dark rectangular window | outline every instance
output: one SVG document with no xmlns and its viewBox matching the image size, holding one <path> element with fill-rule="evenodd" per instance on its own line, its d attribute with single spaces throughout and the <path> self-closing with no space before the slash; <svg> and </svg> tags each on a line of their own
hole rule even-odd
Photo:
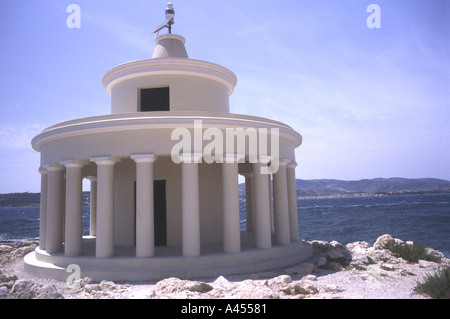
<svg viewBox="0 0 450 319">
<path fill-rule="evenodd" d="M 142 89 L 140 91 L 140 112 L 163 111 L 170 111 L 169 100 L 169 87 L 164 87 L 160 88 Z"/>
</svg>

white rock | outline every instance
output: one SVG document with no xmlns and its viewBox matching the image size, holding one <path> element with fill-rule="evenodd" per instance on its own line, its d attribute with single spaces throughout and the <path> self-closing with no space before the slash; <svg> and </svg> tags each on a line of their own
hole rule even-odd
<svg viewBox="0 0 450 319">
<path fill-rule="evenodd" d="M 44 286 L 39 288 L 39 293 L 38 291 L 37 299 L 61 299 L 62 297 L 62 295 L 58 292 L 56 287 L 53 285 L 44 285 Z"/>
<path fill-rule="evenodd" d="M 325 251 L 331 247 L 331 246 L 328 242 L 324 241 L 321 241 L 315 240 L 311 242 L 313 249 L 317 249 L 321 251 Z"/>
<path fill-rule="evenodd" d="M 101 288 L 99 284 L 86 284 L 84 287 L 85 291 L 91 293 L 95 291 L 101 290 Z"/>
<path fill-rule="evenodd" d="M 389 271 L 393 271 L 397 269 L 397 267 L 392 264 L 388 263 L 381 262 L 380 267 L 381 269 Z"/>
<path fill-rule="evenodd" d="M 289 275 L 308 274 L 310 274 L 316 272 L 317 269 L 315 265 L 311 263 L 302 263 L 302 264 L 292 267 L 285 269 L 285 272 Z"/>
<path fill-rule="evenodd" d="M 195 281 L 187 281 L 179 288 L 182 290 L 187 290 L 193 292 L 205 293 L 214 289 L 211 285 L 203 282 Z"/>
<path fill-rule="evenodd" d="M 35 297 L 36 295 L 36 291 L 35 283 L 32 282 L 27 280 L 19 279 L 14 284 L 10 292 L 15 298 L 20 299 L 31 299 Z"/>
<path fill-rule="evenodd" d="M 330 241 L 330 244 L 332 248 L 346 250 L 346 249 L 345 245 L 343 245 L 340 243 L 336 241 L 332 241 L 331 243 Z"/>
<path fill-rule="evenodd" d="M 159 294 L 167 294 L 180 293 L 184 291 L 201 293 L 205 293 L 210 291 L 215 288 L 209 284 L 203 282 L 195 281 L 183 280 L 173 277 L 171 277 L 166 279 L 159 281 L 154 287 L 155 292 Z"/>
<path fill-rule="evenodd" d="M 377 263 L 381 261 L 390 261 L 391 263 L 396 262 L 396 260 L 397 258 L 393 256 L 390 252 L 390 251 L 383 249 L 374 249 L 373 251 L 369 251 L 367 255 L 367 257 L 372 259 L 375 263 Z"/>
<path fill-rule="evenodd" d="M 220 276 L 212 283 L 219 285 L 227 285 L 231 282 L 224 277 L 225 276 Z"/>
<path fill-rule="evenodd" d="M 338 271 L 342 271 L 343 269 L 342 265 L 340 263 L 332 261 L 332 262 L 327 263 L 326 268 L 331 270 Z"/>
<path fill-rule="evenodd" d="M 301 280 L 306 281 L 306 280 L 311 281 L 317 281 L 317 276 L 313 275 L 306 275 L 308 276 L 304 276 Z"/>
<path fill-rule="evenodd" d="M 8 253 L 14 249 L 14 248 L 8 245 L 0 244 L 0 254 L 3 254 Z"/>
<path fill-rule="evenodd" d="M 116 285 L 115 283 L 111 281 L 104 280 L 99 283 L 99 288 L 100 286 L 101 290 L 111 290 L 116 289 Z"/>
<path fill-rule="evenodd" d="M 326 265 L 327 261 L 327 258 L 325 257 L 320 257 L 317 262 L 317 267 L 320 267 Z"/>
<path fill-rule="evenodd" d="M 337 248 L 334 248 L 327 251 L 327 255 L 330 260 L 334 260 L 347 259 L 348 255 L 341 249 Z"/>
<path fill-rule="evenodd" d="M 292 278 L 288 275 L 282 275 L 278 276 L 269 280 L 268 281 L 268 285 L 270 286 L 287 284 L 292 282 Z"/>
<path fill-rule="evenodd" d="M 29 253 L 35 250 L 36 246 L 34 245 L 30 245 L 32 246 L 26 246 L 18 248 L 12 253 L 12 258 L 14 259 L 18 258 L 22 258 Z"/>
<path fill-rule="evenodd" d="M 435 269 L 439 267 L 439 264 L 434 262 L 424 260 L 420 260 L 418 261 L 419 267 L 424 268 L 431 269 Z"/>
<path fill-rule="evenodd" d="M 230 297 L 240 299 L 277 299 L 279 298 L 278 294 L 269 287 L 265 285 L 260 285 L 256 284 L 251 280 L 245 280 L 230 293 Z"/>
<path fill-rule="evenodd" d="M 436 259 L 437 260 L 443 260 L 445 257 L 445 255 L 439 251 L 435 250 L 431 248 L 427 247 L 425 250 L 426 254 Z"/>
<path fill-rule="evenodd" d="M 320 290 L 324 292 L 331 293 L 335 293 L 345 291 L 340 286 L 332 284 L 327 284 L 320 289 Z"/>
<path fill-rule="evenodd" d="M 311 281 L 300 281 L 302 282 L 294 283 L 293 286 L 293 290 L 295 294 L 302 294 L 307 295 L 312 294 L 316 294 L 318 293 L 318 289 L 315 283 Z"/>
<path fill-rule="evenodd" d="M 224 277 L 222 276 L 218 277 L 212 284 L 215 288 L 215 290 L 233 290 L 235 287 L 236 289 L 237 284 L 233 282 L 231 282 Z"/>
<path fill-rule="evenodd" d="M 361 250 L 365 250 L 371 247 L 371 246 L 368 242 L 364 241 L 358 241 L 356 242 L 350 243 L 346 245 L 346 248 L 349 250 L 354 250 L 352 249 Z"/>
<path fill-rule="evenodd" d="M 395 239 L 390 235 L 388 233 L 377 238 L 373 246 L 376 249 L 383 249 L 384 246 L 388 244 L 393 244 L 395 243 Z"/>
</svg>

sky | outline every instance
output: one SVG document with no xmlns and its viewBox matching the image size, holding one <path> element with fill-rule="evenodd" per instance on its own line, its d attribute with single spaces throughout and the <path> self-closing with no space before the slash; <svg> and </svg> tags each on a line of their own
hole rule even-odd
<svg viewBox="0 0 450 319">
<path fill-rule="evenodd" d="M 303 143 L 296 151 L 296 178 L 357 180 L 376 177 L 435 178 L 450 180 L 450 1 L 444 0 L 226 0 L 173 0 L 176 14 L 172 32 L 185 36 L 187 52 L 191 58 L 216 63 L 234 71 L 239 81 L 230 99 L 230 112 L 259 116 L 286 123 L 303 136 Z M 110 113 L 110 98 L 102 84 L 103 75 L 114 66 L 130 61 L 151 58 L 155 45 L 153 29 L 163 21 L 167 0 L 0 0 L 0 97 L 0 193 L 40 191 L 39 153 L 32 149 L 31 140 L 45 128 L 63 121 Z M 67 21 L 73 12 L 67 9 L 72 3 L 80 6 L 79 28 L 69 28 Z M 370 4 L 377 4 L 377 10 L 371 9 Z"/>
</svg>

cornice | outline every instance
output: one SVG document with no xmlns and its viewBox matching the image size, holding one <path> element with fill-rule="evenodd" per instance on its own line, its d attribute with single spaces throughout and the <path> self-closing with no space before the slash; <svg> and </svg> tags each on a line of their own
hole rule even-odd
<svg viewBox="0 0 450 319">
<path fill-rule="evenodd" d="M 237 78 L 233 72 L 217 64 L 199 60 L 182 58 L 156 58 L 130 62 L 117 66 L 107 72 L 103 78 L 103 83 L 109 96 L 113 87 L 119 83 L 128 80 L 140 77 L 156 75 L 184 75 L 197 76 L 217 81 L 226 86 L 230 95 L 231 95 L 237 83 Z"/>
<path fill-rule="evenodd" d="M 151 116 L 144 113 L 128 113 L 90 117 L 61 123 L 48 128 L 38 135 L 32 141 L 32 145 L 35 150 L 40 151 L 43 145 L 53 141 L 69 137 L 92 134 L 134 130 L 175 129 L 181 127 L 185 127 L 189 129 L 194 129 L 194 121 L 201 120 L 203 129 L 213 127 L 221 129 L 232 128 L 278 129 L 280 136 L 292 141 L 296 147 L 302 144 L 302 136 L 287 125 L 279 122 L 263 118 L 244 115 L 221 113 L 204 113 L 200 114 L 193 112 L 183 112 L 179 114 L 172 112 L 157 112 Z"/>
</svg>

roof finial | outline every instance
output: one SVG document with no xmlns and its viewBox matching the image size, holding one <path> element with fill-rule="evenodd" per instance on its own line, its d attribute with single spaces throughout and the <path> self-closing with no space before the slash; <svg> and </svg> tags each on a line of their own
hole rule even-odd
<svg viewBox="0 0 450 319">
<path fill-rule="evenodd" d="M 166 9 L 165 14 L 166 21 L 157 27 L 152 33 L 154 33 L 158 32 L 165 27 L 167 27 L 169 30 L 169 35 L 171 32 L 171 26 L 175 23 L 174 21 L 175 11 L 172 3 L 170 2 L 169 2 Z"/>
</svg>

